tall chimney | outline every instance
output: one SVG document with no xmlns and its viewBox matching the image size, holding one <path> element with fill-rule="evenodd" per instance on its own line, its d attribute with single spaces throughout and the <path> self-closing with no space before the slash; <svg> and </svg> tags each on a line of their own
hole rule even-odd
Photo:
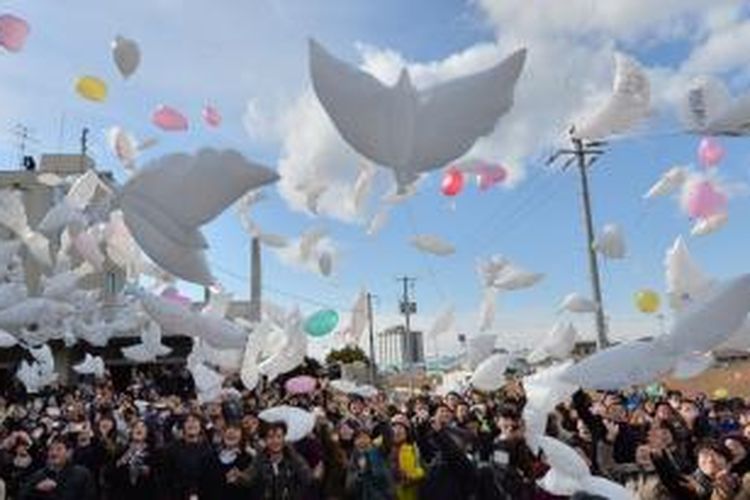
<svg viewBox="0 0 750 500">
<path fill-rule="evenodd" d="M 250 313 L 250 321 L 256 322 L 261 320 L 261 248 L 259 238 L 253 237 L 251 241 L 251 268 Z"/>
</svg>

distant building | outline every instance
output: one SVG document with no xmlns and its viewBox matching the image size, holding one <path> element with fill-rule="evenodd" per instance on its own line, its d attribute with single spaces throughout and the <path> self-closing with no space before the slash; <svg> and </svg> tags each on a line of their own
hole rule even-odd
<svg viewBox="0 0 750 500">
<path fill-rule="evenodd" d="M 402 325 L 398 325 L 387 329 L 377 334 L 378 349 L 376 354 L 377 364 L 383 369 L 394 369 L 403 370 L 411 367 L 424 365 L 425 360 L 424 353 L 424 341 L 422 332 L 413 330 L 407 335 L 406 328 Z"/>
</svg>

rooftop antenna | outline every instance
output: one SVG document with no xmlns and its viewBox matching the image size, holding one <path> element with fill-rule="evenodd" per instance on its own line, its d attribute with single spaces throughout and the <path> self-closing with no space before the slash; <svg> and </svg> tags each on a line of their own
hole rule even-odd
<svg viewBox="0 0 750 500">
<path fill-rule="evenodd" d="M 22 124 L 17 124 L 11 129 L 11 133 L 16 139 L 16 144 L 18 148 L 18 154 L 19 156 L 17 160 L 20 167 L 25 169 L 25 159 L 28 145 L 38 143 L 38 140 L 34 136 L 34 130 Z"/>
</svg>

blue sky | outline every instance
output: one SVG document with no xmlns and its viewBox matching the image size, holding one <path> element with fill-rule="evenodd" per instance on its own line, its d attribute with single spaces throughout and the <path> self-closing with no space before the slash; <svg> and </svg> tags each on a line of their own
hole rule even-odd
<svg viewBox="0 0 750 500">
<path fill-rule="evenodd" d="M 689 234 L 690 223 L 670 198 L 644 204 L 640 197 L 668 166 L 694 163 L 698 138 L 681 134 L 672 112 L 688 78 L 705 72 L 723 78 L 735 92 L 749 88 L 747 53 L 736 48 L 750 42 L 750 18 L 738 2 L 667 1 L 649 10 L 647 1 L 502 2 L 491 0 L 336 1 L 142 0 L 103 3 L 92 0 L 4 1 L 2 10 L 25 17 L 33 27 L 26 49 L 20 54 L 0 56 L 0 126 L 4 132 L 18 122 L 34 128 L 36 153 L 76 149 L 81 127 L 92 128 L 92 151 L 99 165 L 119 171 L 105 144 L 103 129 L 120 124 L 140 137 L 158 136 L 161 142 L 149 156 L 209 146 L 237 148 L 248 156 L 293 173 L 299 154 L 288 150 L 294 131 L 331 126 L 299 112 L 308 90 L 306 39 L 313 35 L 340 57 L 386 75 L 406 61 L 425 83 L 496 59 L 522 44 L 529 47 L 530 60 L 519 86 L 518 107 L 498 124 L 498 132 L 478 150 L 514 169 L 514 186 L 481 194 L 469 187 L 452 205 L 439 195 L 439 173 L 427 178 L 414 199 L 395 208 L 385 229 L 375 238 L 365 236 L 363 223 L 378 207 L 378 195 L 368 202 L 368 213 L 346 216 L 324 207 L 321 218 L 304 213 L 288 191 L 271 189 L 272 197 L 253 212 L 264 229 L 292 237 L 312 226 L 327 228 L 338 253 L 335 275 L 329 280 L 287 263 L 269 251 L 264 253 L 266 295 L 287 306 L 297 302 L 306 312 L 327 304 L 345 313 L 362 285 L 378 295 L 378 326 L 387 326 L 396 320 L 398 286 L 394 278 L 402 273 L 417 276 L 418 326 L 426 326 L 443 305 L 456 305 L 460 329 L 472 334 L 481 294 L 475 270 L 476 259 L 500 252 L 525 267 L 548 275 L 538 288 L 500 296 L 495 332 L 526 340 L 535 339 L 555 322 L 557 303 L 568 292 L 589 293 L 576 172 L 544 171 L 543 156 L 554 148 L 569 119 L 605 95 L 611 83 L 613 50 L 632 53 L 648 68 L 654 87 L 654 117 L 628 138 L 613 143 L 592 174 L 596 226 L 618 222 L 628 238 L 628 260 L 602 263 L 606 307 L 615 337 L 653 334 L 659 323 L 636 312 L 631 296 L 642 287 L 664 290 L 663 253 L 678 234 Z M 687 243 L 711 274 L 726 276 L 747 271 L 749 201 L 741 192 L 730 200 L 730 223 L 719 232 Z M 240 296 L 247 296 L 248 239 L 231 212 L 207 227 L 216 277 Z M 140 71 L 126 83 L 121 80 L 110 60 L 109 43 L 118 33 L 138 40 L 144 53 Z M 356 175 L 356 157 L 328 133 L 320 161 L 342 162 L 333 169 L 321 165 L 320 177 L 339 183 Z M 728 183 L 748 182 L 750 150 L 746 139 L 723 140 L 728 152 L 719 172 Z M 178 107 L 191 117 L 191 132 L 165 136 L 148 123 L 151 112 L 160 102 Z M 406 242 L 413 232 L 438 234 L 457 246 L 456 255 L 441 259 L 418 253 Z M 105 104 L 84 103 L 72 90 L 76 75 L 96 74 L 110 83 L 110 97 Z M 207 100 L 219 107 L 226 121 L 217 132 L 200 124 L 200 109 Z M 16 153 L 11 136 L 5 132 L 0 143 L 0 159 L 12 169 Z M 578 316 L 574 322 L 587 337 L 592 337 L 592 319 Z M 261 111 L 252 121 L 244 119 L 249 101 Z M 388 174 L 379 173 L 378 190 L 387 190 Z M 447 338 L 443 349 L 454 349 L 456 344 Z"/>
</svg>

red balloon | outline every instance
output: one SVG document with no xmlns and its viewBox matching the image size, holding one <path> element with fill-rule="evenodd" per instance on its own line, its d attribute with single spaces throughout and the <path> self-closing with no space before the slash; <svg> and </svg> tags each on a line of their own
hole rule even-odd
<svg viewBox="0 0 750 500">
<path fill-rule="evenodd" d="M 441 185 L 441 191 L 443 195 L 451 197 L 458 195 L 464 187 L 464 177 L 462 172 L 455 168 L 449 168 L 444 174 Z"/>
</svg>

